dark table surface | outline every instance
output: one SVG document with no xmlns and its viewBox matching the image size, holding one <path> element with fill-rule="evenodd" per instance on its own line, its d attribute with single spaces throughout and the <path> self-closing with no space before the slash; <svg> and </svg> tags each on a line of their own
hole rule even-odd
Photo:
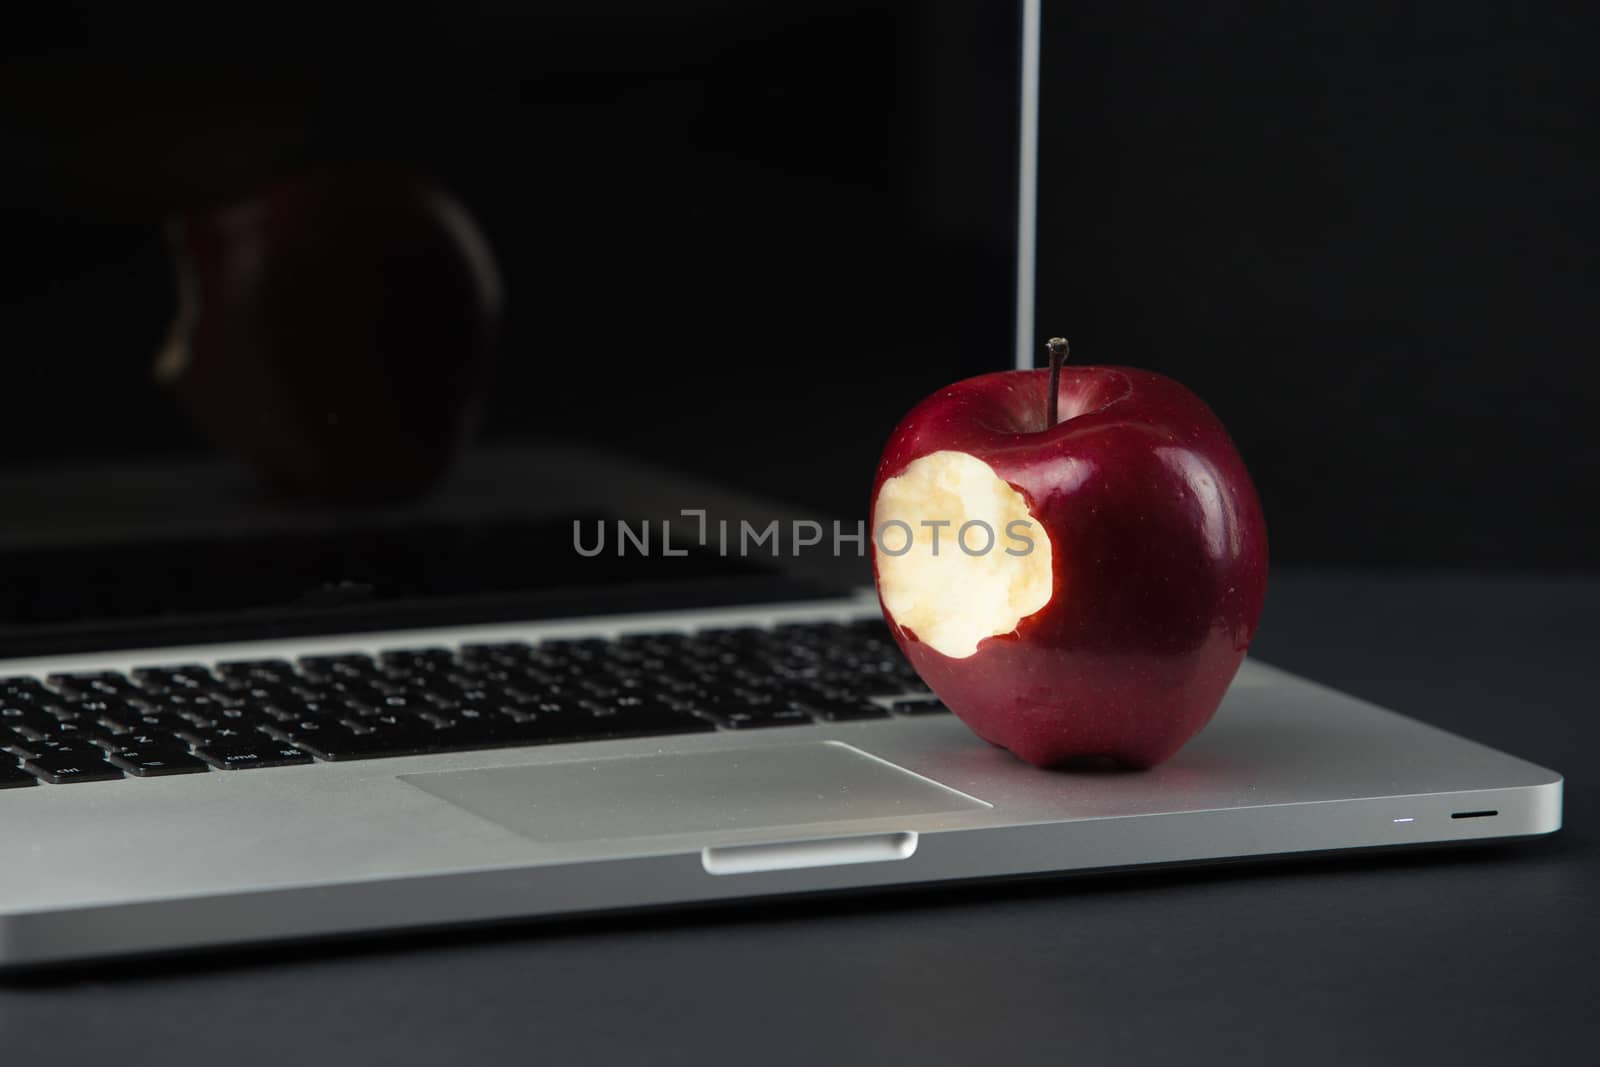
<svg viewBox="0 0 1600 1067">
<path fill-rule="evenodd" d="M 1600 578 L 1294 574 L 1277 577 L 1256 649 L 1263 658 L 1564 772 L 1567 829 L 1523 845 L 1102 877 L 562 923 L 467 934 L 102 968 L 0 985 L 0 1064 L 72 1062 L 385 1065 L 413 1063 L 906 1064 L 1095 1063 L 1345 1064 L 1381 1062 L 1491 1064 L 1595 1062 L 1600 1052 L 1600 920 L 1600 849 L 1596 848 Z"/>
</svg>

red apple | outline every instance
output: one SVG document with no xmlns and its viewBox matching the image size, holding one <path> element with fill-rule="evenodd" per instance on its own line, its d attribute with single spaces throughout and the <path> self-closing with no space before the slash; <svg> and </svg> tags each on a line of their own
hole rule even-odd
<svg viewBox="0 0 1600 1067">
<path fill-rule="evenodd" d="M 1267 579 L 1267 540 L 1262 511 L 1246 468 L 1220 422 L 1196 394 L 1156 373 L 1114 366 L 1059 367 L 1066 343 L 1052 340 L 1052 369 L 992 373 L 953 384 L 917 405 L 894 430 L 879 465 L 873 496 L 874 570 L 883 609 L 898 643 L 929 687 L 978 735 L 1041 767 L 1094 756 L 1132 767 L 1150 767 L 1170 757 L 1210 720 L 1247 652 L 1262 609 Z M 994 533 L 994 545 L 982 553 L 985 526 Z"/>
<path fill-rule="evenodd" d="M 421 492 L 444 472 L 470 426 L 499 330 L 502 285 L 486 241 L 460 204 L 416 175 L 383 166 L 351 166 L 300 173 L 186 214 L 173 225 L 181 307 L 156 371 L 211 434 L 251 464 L 264 481 L 295 496 L 340 500 L 387 499 Z"/>
</svg>

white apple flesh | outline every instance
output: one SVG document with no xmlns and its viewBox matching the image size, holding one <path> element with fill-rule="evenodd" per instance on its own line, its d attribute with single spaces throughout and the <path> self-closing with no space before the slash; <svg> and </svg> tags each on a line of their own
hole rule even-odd
<svg viewBox="0 0 1600 1067">
<path fill-rule="evenodd" d="M 883 483 L 874 505 L 874 526 L 878 539 L 878 579 L 883 605 L 891 620 L 943 655 L 957 659 L 972 656 L 983 639 L 1013 632 L 1021 620 L 1047 606 L 1052 592 L 1051 538 L 1032 515 L 1023 496 L 975 455 L 946 449 L 919 457 Z"/>
</svg>

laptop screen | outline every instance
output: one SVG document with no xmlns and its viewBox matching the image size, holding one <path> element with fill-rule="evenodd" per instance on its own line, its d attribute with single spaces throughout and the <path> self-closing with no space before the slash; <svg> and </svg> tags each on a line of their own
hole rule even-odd
<svg viewBox="0 0 1600 1067">
<path fill-rule="evenodd" d="M 0 319 L 9 370 L 0 439 L 0 651 L 13 654 L 147 640 L 493 617 L 596 606 L 595 591 L 688 583 L 715 600 L 781 577 L 781 561 L 701 551 L 673 561 L 573 552 L 573 520 L 628 518 L 634 506 L 621 484 L 611 500 L 582 456 L 624 457 L 670 476 L 783 501 L 809 516 L 863 520 L 877 454 L 897 419 L 920 398 L 958 377 L 1011 366 L 1015 355 L 1022 4 L 867 2 L 508 4 L 461 0 L 354 15 L 291 2 L 242 32 L 233 13 L 209 6 L 169 20 L 144 5 L 45 5 L 5 38 L 0 140 L 7 236 Z"/>
</svg>

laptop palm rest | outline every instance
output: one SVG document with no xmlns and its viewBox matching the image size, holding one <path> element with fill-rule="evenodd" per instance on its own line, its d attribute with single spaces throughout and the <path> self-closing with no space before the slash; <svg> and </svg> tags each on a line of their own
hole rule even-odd
<svg viewBox="0 0 1600 1067">
<path fill-rule="evenodd" d="M 671 835 L 710 834 L 857 821 L 881 823 L 912 817 L 988 808 L 986 803 L 840 742 L 826 741 L 719 750 L 656 754 L 400 776 L 402 781 L 537 842 L 552 844 L 603 841 L 628 841 Z"/>
</svg>

